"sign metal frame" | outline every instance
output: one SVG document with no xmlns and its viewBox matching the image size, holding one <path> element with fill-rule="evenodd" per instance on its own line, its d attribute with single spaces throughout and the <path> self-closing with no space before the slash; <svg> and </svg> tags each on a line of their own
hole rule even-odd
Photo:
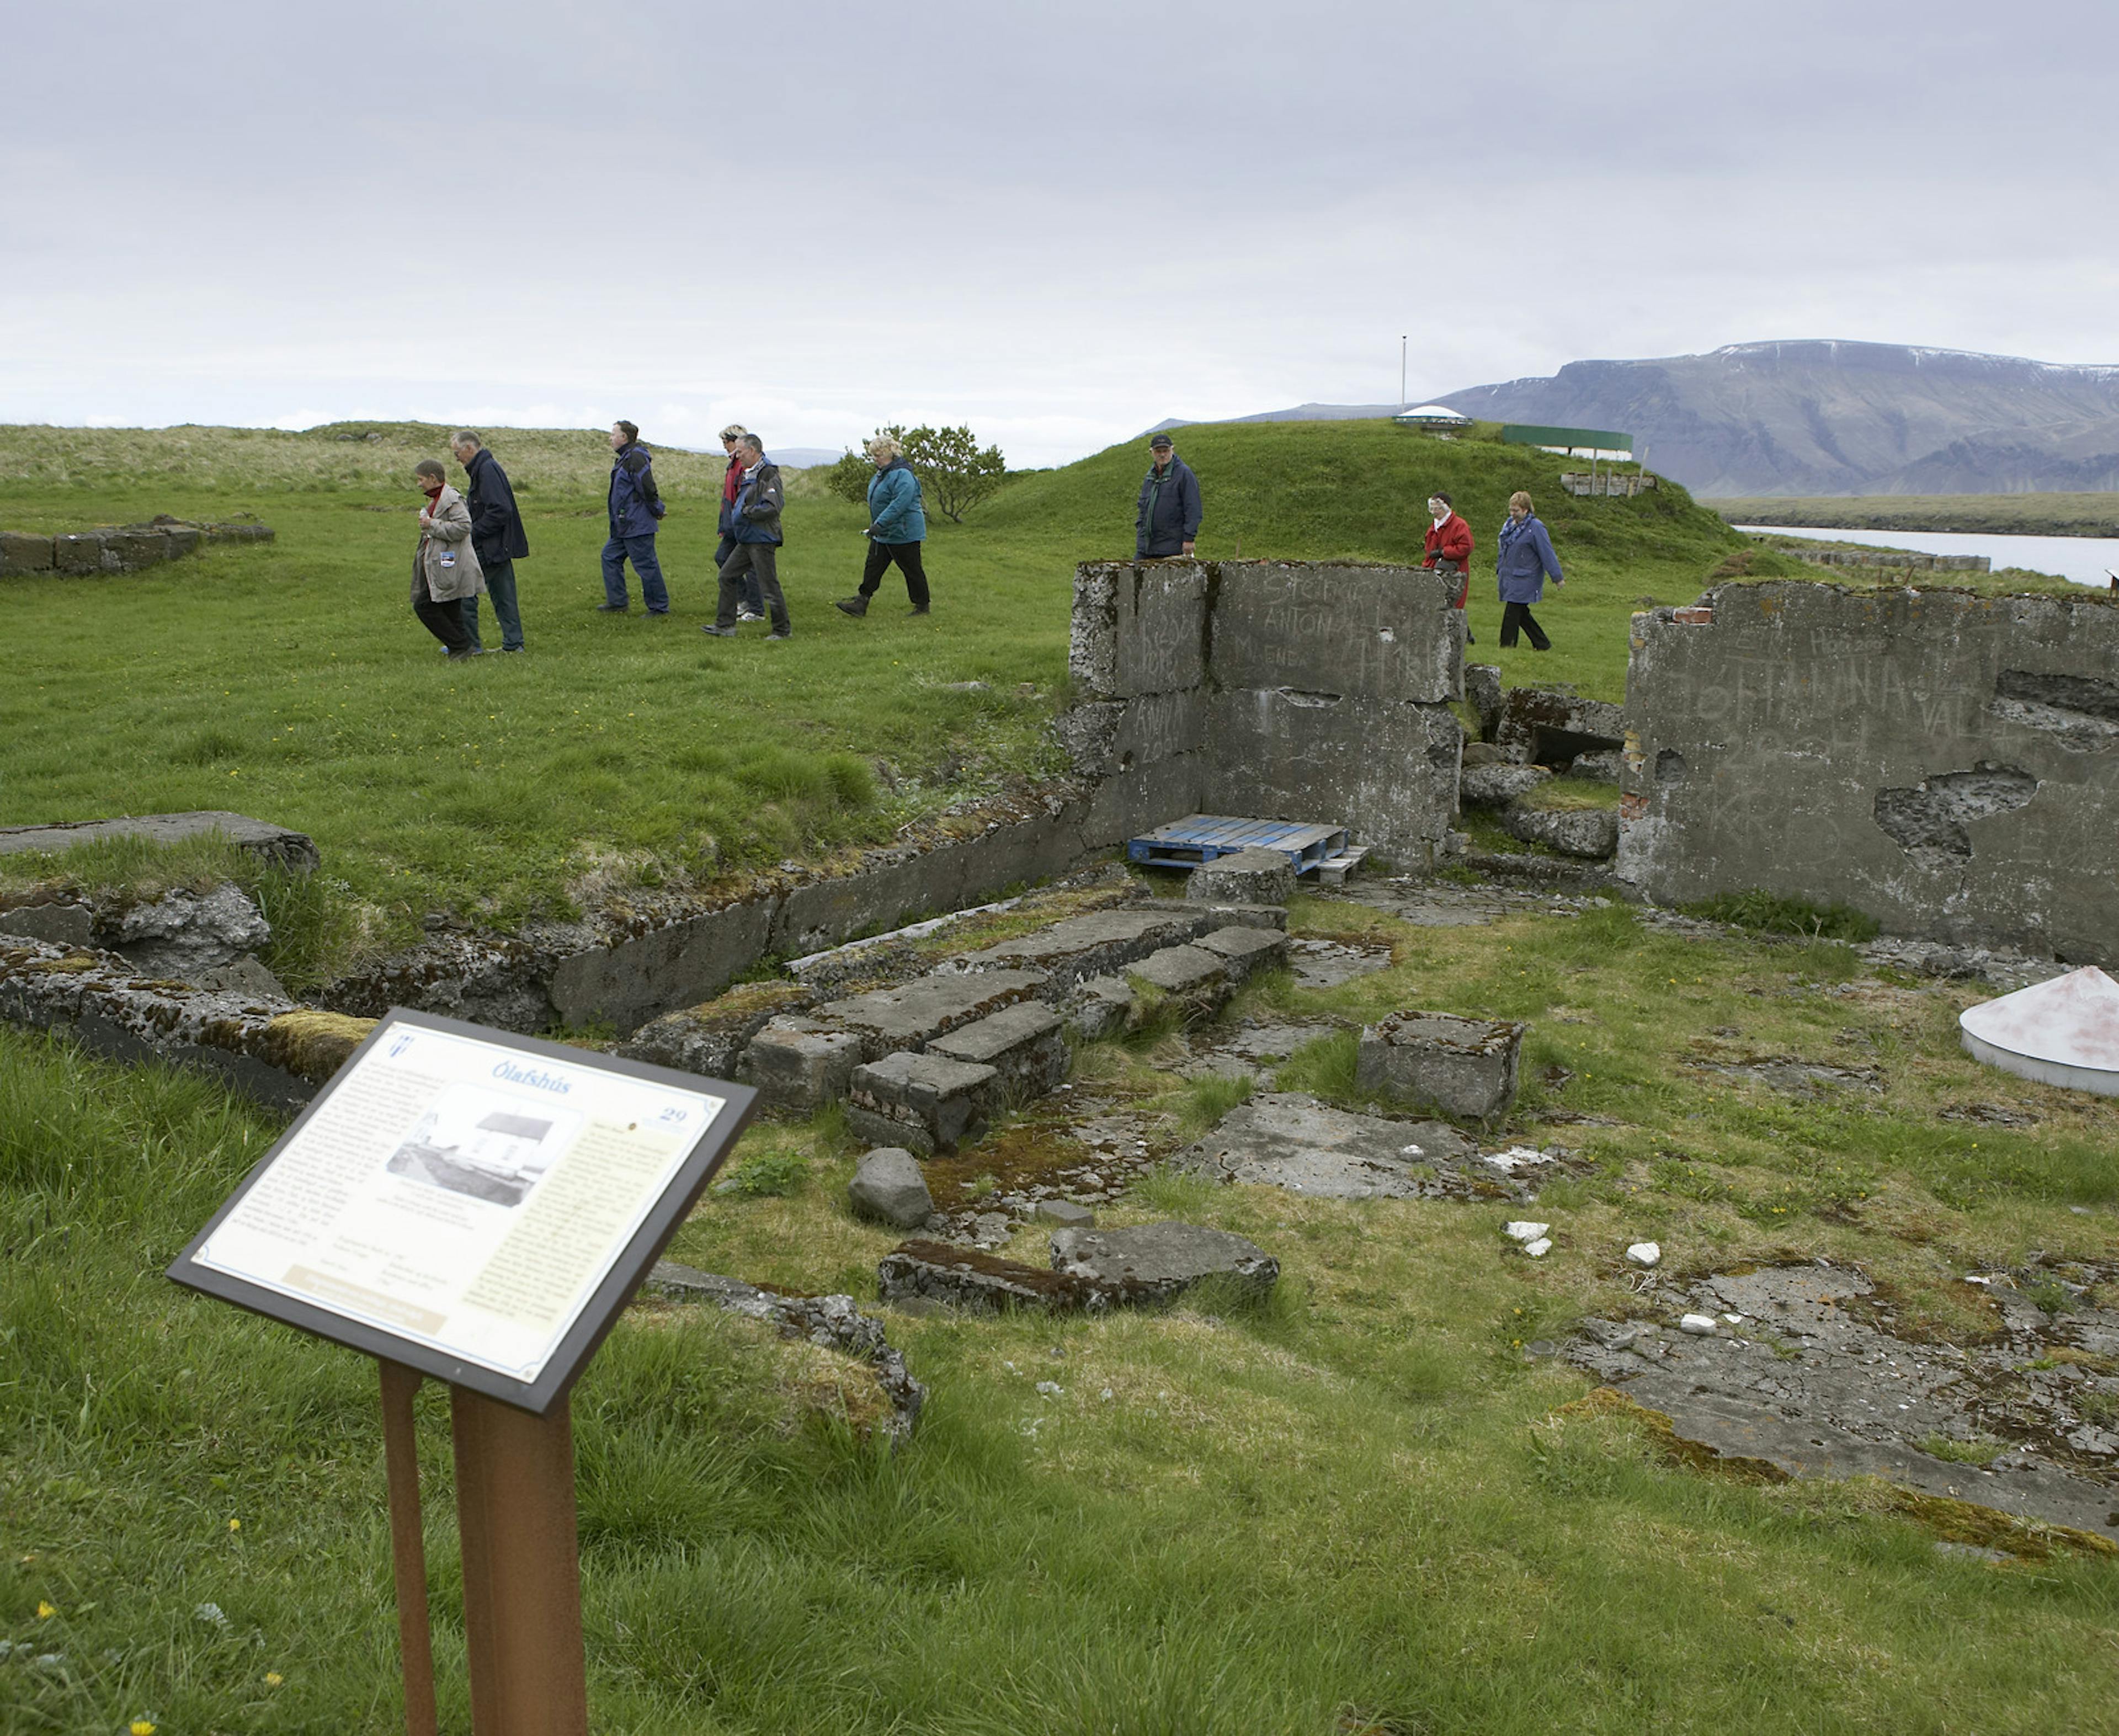
<svg viewBox="0 0 2119 1736">
<path fill-rule="evenodd" d="M 371 1324 L 199 1264 L 195 1256 L 327 1101 L 336 1084 L 327 1084 L 261 1158 L 166 1270 L 165 1276 L 184 1288 L 225 1301 L 334 1343 L 542 1417 L 563 1400 L 752 1119 L 758 1104 L 754 1088 L 420 1012 L 393 1007 L 355 1050 L 337 1075 L 344 1079 L 369 1051 L 407 1028 L 488 1043 L 533 1058 L 724 1098 L 726 1107 L 707 1123 L 586 1302 L 578 1308 L 535 1380 L 527 1383 Z"/>
</svg>

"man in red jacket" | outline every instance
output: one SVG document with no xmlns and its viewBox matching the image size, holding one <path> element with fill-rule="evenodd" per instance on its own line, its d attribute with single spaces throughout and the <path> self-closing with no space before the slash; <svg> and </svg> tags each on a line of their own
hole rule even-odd
<svg viewBox="0 0 2119 1736">
<path fill-rule="evenodd" d="M 1465 610 L 1468 592 L 1468 570 L 1474 544 L 1473 536 L 1466 521 L 1454 512 L 1449 495 L 1439 491 L 1430 497 L 1427 504 L 1432 522 L 1425 536 L 1423 567 L 1446 574 L 1462 575 L 1462 582 L 1453 605 L 1457 610 Z M 1466 617 L 1466 643 L 1476 643 Z"/>
</svg>

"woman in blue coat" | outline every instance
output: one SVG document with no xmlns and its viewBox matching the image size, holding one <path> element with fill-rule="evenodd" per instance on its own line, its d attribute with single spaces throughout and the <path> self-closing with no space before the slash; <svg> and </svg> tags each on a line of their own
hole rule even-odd
<svg viewBox="0 0 2119 1736">
<path fill-rule="evenodd" d="M 866 533 L 869 541 L 863 577 L 856 595 L 838 601 L 835 606 L 851 616 L 864 616 L 889 565 L 895 561 L 905 578 L 912 615 L 926 615 L 930 611 L 930 592 L 921 557 L 925 524 L 920 483 L 894 439 L 880 434 L 868 443 L 868 454 L 878 469 L 866 491 L 871 521 Z"/>
<path fill-rule="evenodd" d="M 1497 574 L 1500 597 L 1505 606 L 1498 641 L 1504 648 L 1516 646 L 1519 629 L 1528 634 L 1532 649 L 1542 652 L 1550 648 L 1550 639 L 1530 613 L 1529 605 L 1542 601 L 1543 581 L 1548 575 L 1556 585 L 1565 583 L 1546 528 L 1534 514 L 1530 494 L 1519 490 L 1510 497 L 1508 518 L 1498 536 Z"/>
</svg>

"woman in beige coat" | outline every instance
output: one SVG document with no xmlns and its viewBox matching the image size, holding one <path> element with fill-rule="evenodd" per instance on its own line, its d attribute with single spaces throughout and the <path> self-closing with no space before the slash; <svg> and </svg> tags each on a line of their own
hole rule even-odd
<svg viewBox="0 0 2119 1736">
<path fill-rule="evenodd" d="M 415 478 L 429 500 L 419 516 L 421 535 L 412 570 L 411 604 L 416 616 L 441 642 L 451 660 L 476 655 L 463 622 L 459 601 L 485 592 L 485 578 L 471 541 L 471 520 L 462 496 L 448 484 L 441 463 L 429 460 L 415 466 Z"/>
</svg>

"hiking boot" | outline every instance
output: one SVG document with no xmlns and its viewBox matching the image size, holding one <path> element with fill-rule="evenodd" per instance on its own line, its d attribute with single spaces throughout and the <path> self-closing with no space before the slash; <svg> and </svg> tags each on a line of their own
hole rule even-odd
<svg viewBox="0 0 2119 1736">
<path fill-rule="evenodd" d="M 615 604 L 606 601 L 596 606 L 596 612 L 618 613 L 621 614 L 629 612 L 629 604 L 624 603 Z"/>
<path fill-rule="evenodd" d="M 726 627 L 709 623 L 700 629 L 702 633 L 711 636 L 723 637 L 738 637 L 734 627 Z"/>
<path fill-rule="evenodd" d="M 770 632 L 765 638 L 767 643 L 785 641 L 791 639 L 791 632 L 787 628 L 780 628 Z"/>
<path fill-rule="evenodd" d="M 869 600 L 865 596 L 857 595 L 837 601 L 835 606 L 847 615 L 856 618 L 864 617 L 868 611 Z"/>
<path fill-rule="evenodd" d="M 906 610 L 909 616 L 926 616 L 931 612 L 928 605 L 915 605 Z"/>
</svg>

